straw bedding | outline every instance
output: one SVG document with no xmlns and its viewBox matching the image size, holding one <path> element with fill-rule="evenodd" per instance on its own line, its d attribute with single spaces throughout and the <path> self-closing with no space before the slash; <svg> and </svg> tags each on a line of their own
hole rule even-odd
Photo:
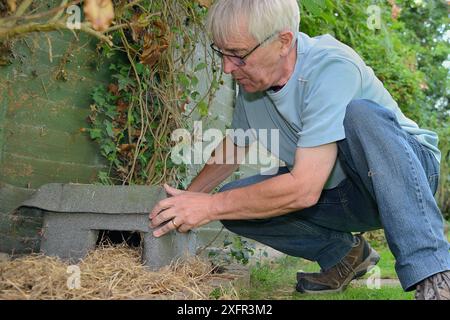
<svg viewBox="0 0 450 320">
<path fill-rule="evenodd" d="M 80 289 L 69 289 L 68 280 L 72 274 L 67 272 L 69 264 L 57 258 L 37 254 L 25 256 L 8 261 L 0 262 L 0 299 L 210 299 L 210 293 L 218 288 L 222 291 L 220 299 L 232 299 L 237 298 L 236 291 L 229 284 L 236 277 L 227 273 L 219 274 L 215 273 L 215 268 L 208 262 L 195 257 L 183 262 L 178 261 L 155 272 L 150 271 L 140 262 L 140 251 L 124 245 L 119 246 L 104 246 L 92 251 L 78 265 L 80 273 Z"/>
</svg>

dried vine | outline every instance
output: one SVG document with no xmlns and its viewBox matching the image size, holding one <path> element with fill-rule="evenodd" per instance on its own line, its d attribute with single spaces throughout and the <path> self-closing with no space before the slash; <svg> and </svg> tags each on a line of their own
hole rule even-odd
<svg viewBox="0 0 450 320">
<path fill-rule="evenodd" d="M 91 106 L 90 127 L 83 130 L 99 143 L 101 152 L 110 164 L 108 170 L 100 172 L 100 182 L 111 184 L 158 184 L 168 181 L 178 182 L 185 168 L 173 165 L 170 160 L 171 142 L 171 132 L 177 128 L 185 127 L 195 109 L 201 115 L 206 115 L 215 91 L 219 86 L 220 76 L 213 58 L 205 49 L 203 61 L 195 63 L 193 57 L 197 46 L 208 48 L 205 42 L 204 17 L 211 0 L 137 0 L 133 1 L 117 0 L 61 0 L 54 8 L 48 8 L 44 2 L 29 0 L 11 0 L 6 3 L 0 1 L 0 43 L 31 33 L 70 29 L 76 38 L 78 32 L 83 32 L 99 39 L 99 59 L 110 65 L 112 80 L 109 87 L 96 87 L 92 95 L 94 102 Z M 89 21 L 80 22 L 78 31 L 69 28 L 67 22 L 70 17 L 66 9 L 75 5 L 82 6 Z M 196 73 L 202 70 L 209 75 L 210 88 L 201 94 L 197 88 L 199 81 Z M 113 5 L 114 22 L 108 18 L 98 27 L 95 17 L 110 16 Z M 2 45 L 0 51 L 8 52 L 8 45 Z"/>
<path fill-rule="evenodd" d="M 158 184 L 169 181 L 178 183 L 183 175 L 184 167 L 176 166 L 171 162 L 170 153 L 172 145 L 171 134 L 177 128 L 186 127 L 193 110 L 197 109 L 201 115 L 207 114 L 207 108 L 220 81 L 212 56 L 205 49 L 203 61 L 194 63 L 193 58 L 197 46 L 206 46 L 203 25 L 206 8 L 195 1 L 184 0 L 180 1 L 139 1 L 116 7 L 116 25 L 127 26 L 110 34 L 114 42 L 112 47 L 105 44 L 101 47 L 101 54 L 111 60 L 120 60 L 110 66 L 115 80 L 107 88 L 99 87 L 93 92 L 94 103 L 90 117 L 92 126 L 89 130 L 91 137 L 99 142 L 104 156 L 108 159 L 110 166 L 108 172 L 101 172 L 100 177 L 103 183 L 120 184 Z M 210 86 L 206 93 L 200 94 L 197 88 L 199 81 L 196 72 L 207 69 Z M 207 58 L 213 61 L 206 62 Z"/>
</svg>

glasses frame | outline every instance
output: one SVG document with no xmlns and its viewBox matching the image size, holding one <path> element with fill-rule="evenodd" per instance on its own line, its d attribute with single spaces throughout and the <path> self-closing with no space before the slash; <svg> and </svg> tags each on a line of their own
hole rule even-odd
<svg viewBox="0 0 450 320">
<path fill-rule="evenodd" d="M 245 59 L 247 58 L 260 47 L 265 43 L 275 36 L 277 32 L 271 35 L 258 44 L 252 49 L 247 53 L 245 55 L 241 56 L 223 53 L 214 43 L 214 42 L 210 44 L 211 49 L 218 54 L 221 59 L 225 57 L 229 57 L 231 62 L 235 65 L 239 67 L 245 66 L 246 64 Z M 234 62 L 233 58 L 238 60 L 238 62 Z"/>
</svg>

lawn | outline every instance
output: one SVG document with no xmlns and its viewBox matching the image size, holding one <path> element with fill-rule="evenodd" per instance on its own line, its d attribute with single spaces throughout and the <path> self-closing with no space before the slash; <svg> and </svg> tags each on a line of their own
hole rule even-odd
<svg viewBox="0 0 450 320">
<path fill-rule="evenodd" d="M 286 256 L 274 261 L 265 263 L 261 265 L 257 265 L 251 268 L 250 282 L 250 286 L 239 288 L 240 298 L 245 299 L 272 299 L 276 300 L 280 299 L 299 300 L 364 300 L 371 299 L 384 300 L 408 300 L 413 299 L 414 292 L 405 293 L 399 285 L 381 285 L 380 289 L 369 289 L 365 284 L 364 280 L 357 283 L 352 282 L 344 293 L 337 294 L 319 294 L 315 295 L 305 294 L 301 294 L 295 291 L 296 272 L 300 270 L 308 272 L 319 271 L 318 265 L 303 259 Z M 382 257 L 379 264 L 381 272 L 381 279 L 396 279 L 394 268 L 394 259 L 386 247 L 383 251 L 379 251 Z"/>
<path fill-rule="evenodd" d="M 394 267 L 395 263 L 394 257 L 387 246 L 382 232 L 368 233 L 366 237 L 381 257 L 378 265 L 380 278 L 382 279 L 380 288 L 369 288 L 366 279 L 371 275 L 367 275 L 361 280 L 352 282 L 344 292 L 339 294 L 301 294 L 295 291 L 296 277 L 296 272 L 300 270 L 307 272 L 315 272 L 320 270 L 319 266 L 315 263 L 299 258 L 284 256 L 275 260 L 258 263 L 250 268 L 250 284 L 247 286 L 242 286 L 237 288 L 239 295 L 241 299 L 306 300 L 412 300 L 414 297 L 414 292 L 404 292 L 399 284 L 396 283 L 397 278 Z M 448 235 L 450 241 L 450 233 Z"/>
</svg>

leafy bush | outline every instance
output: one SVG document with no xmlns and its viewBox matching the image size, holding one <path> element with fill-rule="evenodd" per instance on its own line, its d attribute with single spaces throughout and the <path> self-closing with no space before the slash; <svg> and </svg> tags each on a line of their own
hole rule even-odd
<svg viewBox="0 0 450 320">
<path fill-rule="evenodd" d="M 311 36 L 329 33 L 356 50 L 384 84 L 405 114 L 421 126 L 437 132 L 440 138 L 440 148 L 442 152 L 440 189 L 437 197 L 439 206 L 446 217 L 450 218 L 450 175 L 449 171 L 450 153 L 450 138 L 449 115 L 450 115 L 448 81 L 449 70 L 442 66 L 449 52 L 449 44 L 443 36 L 449 30 L 447 14 L 448 7 L 444 0 L 423 1 L 419 0 L 376 1 L 362 0 L 321 0 L 300 0 L 302 12 L 301 30 Z M 381 18 L 380 28 L 369 28 L 368 23 L 371 12 L 367 9 L 372 5 L 376 5 L 380 8 Z"/>
</svg>

